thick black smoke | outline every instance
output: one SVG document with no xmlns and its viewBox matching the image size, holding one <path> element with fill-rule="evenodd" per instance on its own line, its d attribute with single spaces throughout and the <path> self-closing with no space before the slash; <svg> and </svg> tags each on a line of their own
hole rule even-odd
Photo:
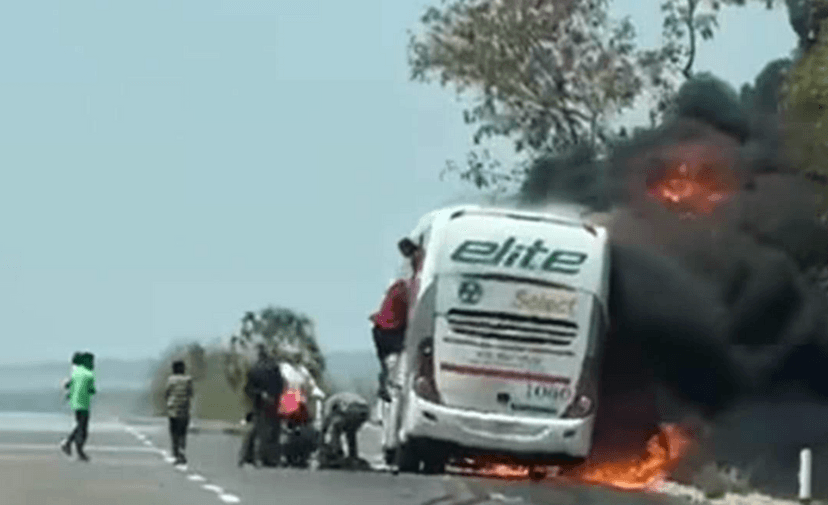
<svg viewBox="0 0 828 505">
<path fill-rule="evenodd" d="M 767 395 L 781 384 L 794 383 L 828 399 L 828 303 L 825 295 L 810 282 L 806 272 L 828 261 L 828 234 L 818 221 L 808 184 L 788 169 L 781 140 L 781 123 L 764 107 L 760 110 L 745 109 L 734 91 L 709 76 L 687 82 L 678 95 L 676 116 L 657 129 L 643 132 L 621 145 L 604 162 L 591 161 L 584 150 L 567 159 L 544 159 L 535 164 L 522 190 L 527 203 L 537 203 L 545 199 L 570 200 L 599 209 L 611 206 L 608 221 L 612 241 L 611 330 L 606 347 L 595 445 L 617 447 L 620 441 L 642 444 L 660 418 L 655 406 L 655 384 L 669 386 L 685 406 L 712 419 L 744 399 Z M 647 194 L 648 183 L 659 178 L 668 167 L 682 163 L 701 164 L 701 169 L 732 176 L 730 198 L 717 206 L 712 214 L 693 219 L 667 208 Z"/>
</svg>

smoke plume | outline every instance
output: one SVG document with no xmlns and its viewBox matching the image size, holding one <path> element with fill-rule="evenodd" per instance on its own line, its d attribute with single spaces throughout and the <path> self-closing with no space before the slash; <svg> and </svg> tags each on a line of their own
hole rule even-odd
<svg viewBox="0 0 828 505">
<path fill-rule="evenodd" d="M 612 260 L 611 315 L 613 322 L 605 353 L 596 444 L 616 444 L 637 429 L 639 442 L 646 439 L 660 415 L 653 410 L 654 384 L 666 384 L 687 407 L 712 419 L 747 398 L 766 397 L 780 385 L 792 383 L 828 399 L 828 327 L 826 295 L 811 282 L 806 273 L 825 264 L 828 253 L 828 235 L 818 220 L 809 184 L 789 169 L 781 139 L 784 126 L 776 115 L 746 109 L 728 86 L 707 75 L 686 83 L 678 94 L 675 116 L 657 129 L 641 132 L 616 147 L 607 160 L 597 162 L 583 149 L 566 158 L 544 158 L 535 163 L 522 189 L 525 203 L 535 205 L 547 200 L 569 200 L 604 212 L 602 219 L 609 227 L 613 247 Z M 677 168 L 695 173 L 704 186 L 725 197 L 711 205 L 710 200 L 696 202 L 709 212 L 690 212 L 671 201 L 654 197 L 666 173 Z"/>
</svg>

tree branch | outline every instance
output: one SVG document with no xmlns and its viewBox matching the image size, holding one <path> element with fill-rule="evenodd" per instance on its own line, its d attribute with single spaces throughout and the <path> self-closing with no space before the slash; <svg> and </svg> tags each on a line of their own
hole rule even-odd
<svg viewBox="0 0 828 505">
<path fill-rule="evenodd" d="M 692 75 L 692 67 L 694 63 L 696 44 L 696 36 L 694 22 L 694 15 L 698 0 L 688 0 L 688 15 L 686 21 L 689 32 L 689 57 L 686 65 L 682 72 L 686 79 L 690 79 Z"/>
</svg>

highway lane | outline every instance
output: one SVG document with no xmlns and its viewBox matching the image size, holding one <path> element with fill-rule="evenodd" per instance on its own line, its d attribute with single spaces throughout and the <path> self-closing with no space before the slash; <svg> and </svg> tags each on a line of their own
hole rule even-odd
<svg viewBox="0 0 828 505">
<path fill-rule="evenodd" d="M 51 505 L 87 504 L 92 505 L 149 505 L 203 503 L 207 492 L 192 485 L 175 473 L 156 450 L 141 443 L 116 423 L 95 423 L 93 418 L 92 434 L 88 446 L 88 453 L 92 461 L 88 464 L 66 457 L 57 446 L 72 424 L 69 416 L 18 415 L 12 416 L 0 414 L 0 505 L 46 504 Z"/>
<path fill-rule="evenodd" d="M 441 476 L 403 475 L 394 476 L 381 468 L 371 472 L 356 472 L 337 470 L 311 471 L 306 470 L 253 468 L 248 466 L 240 469 L 235 465 L 240 441 L 238 436 L 224 434 L 220 430 L 196 429 L 190 436 L 188 451 L 189 464 L 183 473 L 197 476 L 229 490 L 246 503 L 294 503 L 328 505 L 339 504 L 463 505 L 483 505 L 500 503 L 551 505 L 610 505 L 672 505 L 688 503 L 682 499 L 660 495 L 622 492 L 593 487 L 568 485 L 551 480 L 536 484 L 525 481 L 511 481 L 454 474 Z M 147 420 L 130 424 L 130 428 L 159 447 L 167 447 L 169 443 L 163 421 Z M 378 468 L 381 461 L 378 432 L 375 428 L 369 426 L 360 433 L 361 452 Z"/>
<path fill-rule="evenodd" d="M 97 418 L 93 414 L 88 452 L 93 461 L 86 463 L 68 458 L 59 451 L 58 444 L 71 427 L 71 416 L 0 415 L 0 505 L 51 504 L 119 505 L 194 504 L 204 505 L 227 503 L 330 505 L 344 504 L 457 505 L 525 504 L 552 505 L 676 505 L 687 501 L 667 496 L 620 492 L 585 486 L 569 486 L 550 480 L 537 484 L 524 481 L 511 481 L 454 475 L 437 476 L 395 475 L 379 470 L 365 472 L 238 468 L 235 463 L 241 438 L 210 429 L 194 430 L 188 441 L 189 466 L 175 468 L 167 451 L 169 443 L 164 419 L 108 421 Z M 376 464 L 379 460 L 378 431 L 370 426 L 361 433 L 363 451 Z"/>
</svg>

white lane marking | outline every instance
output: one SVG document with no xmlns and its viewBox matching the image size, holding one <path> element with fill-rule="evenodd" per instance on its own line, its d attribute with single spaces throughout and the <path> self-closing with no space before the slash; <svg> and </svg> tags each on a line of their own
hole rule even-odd
<svg viewBox="0 0 828 505">
<path fill-rule="evenodd" d="M 0 451 L 34 451 L 47 450 L 49 451 L 60 450 L 60 446 L 51 444 L 0 444 Z M 86 446 L 84 450 L 95 452 L 156 452 L 155 449 L 137 446 Z"/>
<path fill-rule="evenodd" d="M 175 458 L 169 456 L 169 451 L 153 447 L 152 441 L 143 434 L 129 427 L 125 429 L 133 435 L 147 447 L 143 452 L 155 452 L 161 455 L 164 460 L 168 463 L 175 463 Z M 203 489 L 217 493 L 220 500 L 224 503 L 236 504 L 241 502 L 241 499 L 237 496 L 229 493 L 225 493 L 222 487 L 212 484 L 205 484 L 201 486 Z M 187 479 L 194 482 L 207 482 L 206 478 L 197 474 L 187 475 Z M 182 472 L 186 472 L 188 467 L 185 463 L 179 465 L 175 465 L 175 469 Z M 138 447 L 135 449 L 144 449 Z"/>
<path fill-rule="evenodd" d="M 490 493 L 489 498 L 492 500 L 499 501 L 507 503 L 518 503 L 523 501 L 523 497 L 514 497 L 510 496 L 508 497 L 500 493 Z"/>
<path fill-rule="evenodd" d="M 151 467 L 156 468 L 165 464 L 154 458 L 121 458 L 117 457 L 113 458 L 98 455 L 92 458 L 94 466 L 110 466 L 122 468 L 135 467 Z M 4 464 L 9 463 L 54 463 L 61 458 L 56 454 L 46 454 L 41 452 L 35 453 L 30 452 L 28 453 L 12 453 L 0 454 L 0 463 Z M 75 464 L 75 457 L 69 460 L 71 464 Z"/>
</svg>

